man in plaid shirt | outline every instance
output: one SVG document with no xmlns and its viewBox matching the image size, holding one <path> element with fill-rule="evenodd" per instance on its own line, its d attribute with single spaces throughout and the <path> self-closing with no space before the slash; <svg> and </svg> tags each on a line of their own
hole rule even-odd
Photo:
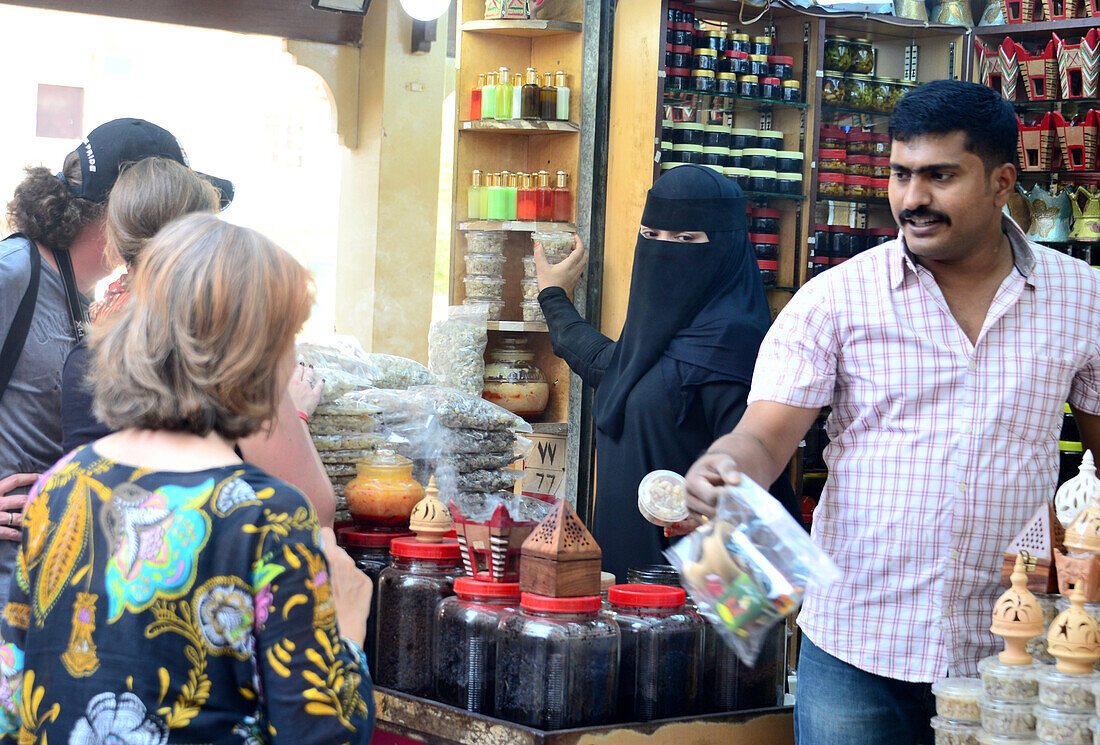
<svg viewBox="0 0 1100 745">
<path fill-rule="evenodd" d="M 1017 120 L 1012 106 L 988 87 L 955 81 L 939 81 L 916 88 L 900 101 L 891 117 L 890 209 L 901 228 L 899 239 L 874 248 L 810 281 L 783 310 L 760 349 L 747 411 L 734 431 L 715 442 L 688 474 L 689 507 L 701 515 L 713 514 L 718 487 L 747 475 L 759 483 L 773 483 L 822 407 L 832 406 L 826 459 L 830 473 L 814 518 L 813 538 L 841 568 L 842 578 L 825 590 L 808 594 L 799 621 L 804 632 L 794 721 L 798 745 L 932 744 L 930 683 L 945 676 L 977 675 L 977 661 L 999 649 L 988 629 L 1005 546 L 1055 489 L 1063 402 L 1073 407 L 1086 448 L 1100 444 L 1100 274 L 1086 264 L 1032 242 L 1001 212 L 1016 187 Z"/>
</svg>

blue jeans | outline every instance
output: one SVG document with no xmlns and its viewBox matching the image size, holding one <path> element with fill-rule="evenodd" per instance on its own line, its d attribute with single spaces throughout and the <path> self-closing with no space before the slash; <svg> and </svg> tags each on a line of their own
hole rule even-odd
<svg viewBox="0 0 1100 745">
<path fill-rule="evenodd" d="M 929 722 L 935 711 L 935 700 L 931 692 L 931 684 L 902 682 L 863 671 L 824 652 L 803 635 L 797 671 L 797 687 L 794 717 L 795 740 L 798 745 L 932 745 L 934 738 Z"/>
</svg>

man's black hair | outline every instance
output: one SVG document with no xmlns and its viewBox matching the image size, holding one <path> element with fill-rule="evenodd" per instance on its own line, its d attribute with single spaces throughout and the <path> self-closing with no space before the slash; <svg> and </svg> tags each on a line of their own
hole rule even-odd
<svg viewBox="0 0 1100 745">
<path fill-rule="evenodd" d="M 890 139 L 905 142 L 922 135 L 945 135 L 961 131 L 966 133 L 966 150 L 980 157 L 985 164 L 987 173 L 1005 163 L 1017 164 L 1017 118 L 1012 105 L 990 87 L 968 82 L 949 80 L 939 80 L 919 86 L 902 97 L 892 113 L 889 128 Z"/>
</svg>

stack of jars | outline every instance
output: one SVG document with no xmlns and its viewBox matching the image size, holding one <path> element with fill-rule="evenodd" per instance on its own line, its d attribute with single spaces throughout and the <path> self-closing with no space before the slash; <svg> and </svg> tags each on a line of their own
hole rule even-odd
<svg viewBox="0 0 1100 745">
<path fill-rule="evenodd" d="M 569 256 L 574 247 L 575 234 L 567 231 L 534 231 L 532 235 L 532 249 L 536 244 L 541 246 L 549 264 L 557 264 Z M 523 295 L 522 314 L 524 322 L 544 322 L 545 320 L 541 307 L 538 302 L 538 292 L 537 275 L 533 255 L 524 257 L 524 278 L 522 282 Z"/>
<path fill-rule="evenodd" d="M 749 206 L 749 240 L 752 245 L 757 261 L 763 283 L 767 287 L 773 287 L 776 283 L 778 267 L 779 227 L 780 210 L 776 209 Z"/>
<path fill-rule="evenodd" d="M 499 320 L 504 307 L 503 296 L 504 233 L 500 231 L 467 231 L 466 236 L 466 250 L 464 255 L 466 274 L 464 278 L 465 292 L 464 306 L 487 307 L 489 320 Z"/>
<path fill-rule="evenodd" d="M 817 276 L 832 266 L 836 266 L 863 251 L 894 239 L 897 235 L 897 228 L 856 228 L 840 225 L 832 225 L 819 223 L 814 226 L 815 230 L 813 254 L 811 258 L 812 276 Z"/>
<path fill-rule="evenodd" d="M 473 170 L 471 177 L 471 184 L 467 190 L 467 220 L 500 220 L 570 222 L 572 218 L 572 195 L 567 171 L 557 171 L 553 178 L 548 170 L 535 173 L 512 173 L 508 171 L 484 174 L 479 170 Z"/>
<path fill-rule="evenodd" d="M 846 132 L 842 127 L 822 127 L 819 139 L 820 146 L 818 162 L 819 178 L 819 194 L 822 198 L 843 199 L 887 199 L 889 183 L 889 135 L 882 133 L 875 133 L 856 128 Z"/>
<path fill-rule="evenodd" d="M 901 97 L 918 83 L 882 77 L 874 77 L 875 65 L 875 55 L 870 39 L 853 39 L 842 36 L 828 36 L 825 45 L 825 71 L 823 79 L 823 102 L 828 105 L 863 111 L 887 114 L 891 112 Z"/>
<path fill-rule="evenodd" d="M 376 586 L 380 573 L 392 560 L 390 546 L 392 539 L 412 536 L 411 532 L 360 531 L 353 528 L 343 528 L 337 531 L 337 542 L 355 562 L 358 569 L 370 577 L 372 586 Z M 374 662 L 378 603 L 379 593 L 373 593 L 371 611 L 367 621 L 367 632 L 363 647 L 366 655 L 368 667 L 373 674 L 375 669 Z"/>
<path fill-rule="evenodd" d="M 979 661 L 979 671 L 983 685 L 984 693 L 979 700 L 980 719 L 984 737 L 1003 738 L 998 740 L 990 739 L 989 742 L 1034 741 L 1036 724 L 1035 708 L 1038 701 L 1038 681 L 1039 665 L 1006 664 L 995 655 Z"/>
<path fill-rule="evenodd" d="M 694 3 L 671 1 L 668 5 L 668 13 L 666 23 L 666 86 L 671 89 L 688 90 L 691 86 L 691 74 L 694 44 Z"/>
<path fill-rule="evenodd" d="M 662 170 L 667 170 L 683 163 L 693 163 L 706 166 L 736 180 L 744 191 L 798 195 L 802 193 L 804 156 L 800 151 L 783 151 L 783 133 L 779 131 L 731 128 L 723 124 L 702 124 L 691 122 L 675 122 L 666 120 L 662 126 L 661 154 Z"/>
<path fill-rule="evenodd" d="M 1041 742 L 1069 745 L 1089 745 L 1093 740 L 1090 723 L 1095 705 L 1094 689 L 1100 681 L 1100 675 L 1094 672 L 1085 674 L 1061 672 L 1053 665 L 1042 665 L 1038 674 L 1039 704 L 1035 709 L 1037 735 Z"/>
<path fill-rule="evenodd" d="M 979 702 L 982 690 L 982 681 L 975 678 L 947 678 L 932 684 L 932 692 L 935 696 L 937 716 L 932 718 L 931 725 L 936 734 L 936 743 L 970 743 L 975 742 L 980 729 L 980 715 Z"/>
</svg>

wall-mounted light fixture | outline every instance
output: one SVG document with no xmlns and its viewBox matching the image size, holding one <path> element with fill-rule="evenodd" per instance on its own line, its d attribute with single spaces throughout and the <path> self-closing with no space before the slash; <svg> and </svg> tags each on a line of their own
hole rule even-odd
<svg viewBox="0 0 1100 745">
<path fill-rule="evenodd" d="M 414 19 L 420 21 L 434 21 L 446 13 L 450 4 L 450 0 L 400 0 L 400 3 L 405 12 Z"/>
</svg>

